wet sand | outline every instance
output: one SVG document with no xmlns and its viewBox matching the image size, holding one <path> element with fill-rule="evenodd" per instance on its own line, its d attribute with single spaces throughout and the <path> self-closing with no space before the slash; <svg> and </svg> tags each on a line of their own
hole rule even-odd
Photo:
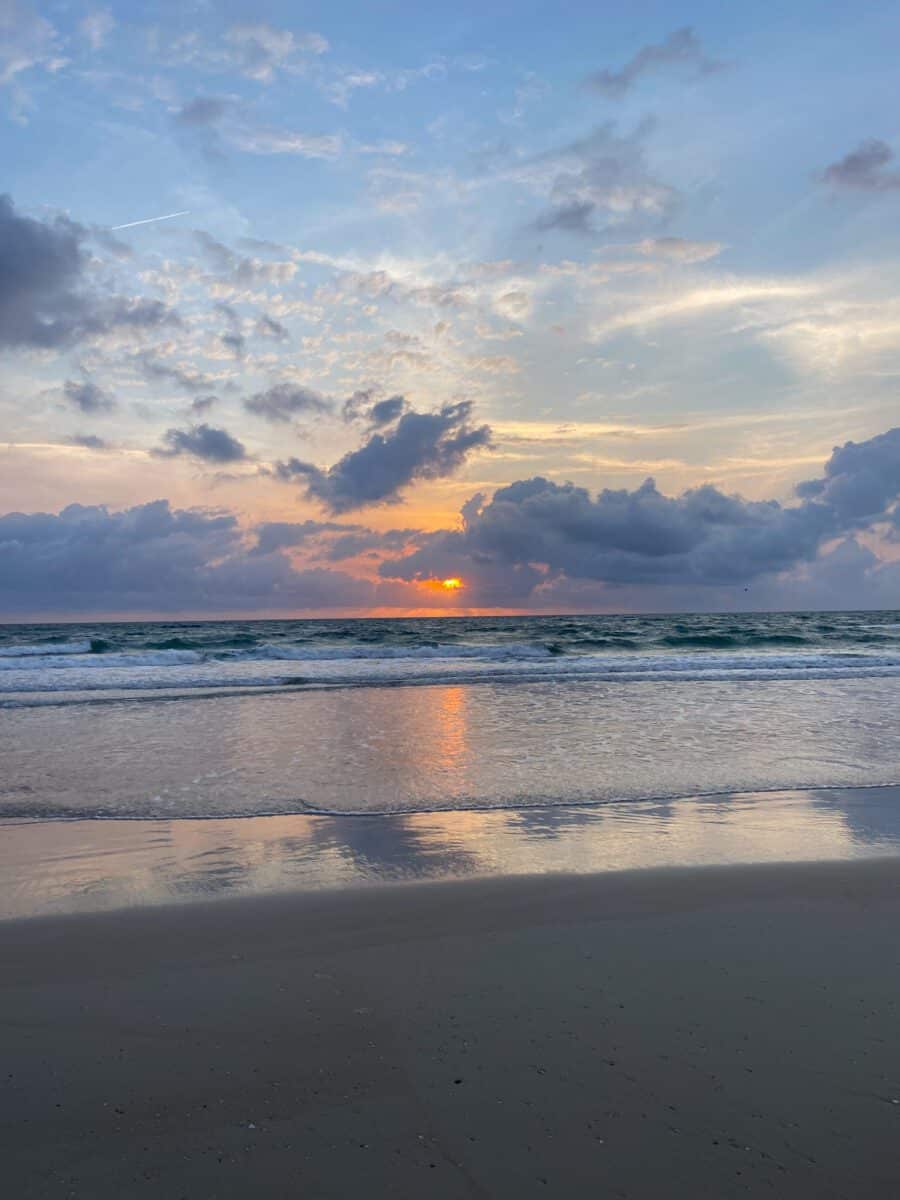
<svg viewBox="0 0 900 1200">
<path fill-rule="evenodd" d="M 0 822 L 0 920 L 205 901 L 220 897 L 356 888 L 374 885 L 517 875 L 590 874 L 640 869 L 782 862 L 835 861 L 900 855 L 900 786 L 690 796 L 679 799 L 592 805 L 384 814 L 368 816 L 292 814 L 284 816 L 162 820 L 81 820 Z"/>
<path fill-rule="evenodd" d="M 0 1120 L 5 1194 L 16 1197 L 510 1197 L 599 1195 L 617 1197 L 880 1197 L 900 1194 L 900 1046 L 896 1035 L 900 994 L 900 860 L 721 867 L 425 883 L 0 923 Z"/>
</svg>

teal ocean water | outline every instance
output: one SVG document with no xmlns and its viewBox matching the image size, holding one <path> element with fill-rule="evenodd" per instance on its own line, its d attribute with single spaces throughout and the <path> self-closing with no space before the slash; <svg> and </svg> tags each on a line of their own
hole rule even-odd
<svg viewBox="0 0 900 1200">
<path fill-rule="evenodd" d="M 0 626 L 0 705 L 120 698 L 123 692 L 148 695 L 268 688 L 346 687 L 448 683 L 598 680 L 614 681 L 662 680 L 868 678 L 900 675 L 900 612 L 648 616 L 512 617 L 413 619 L 101 623 Z"/>
<path fill-rule="evenodd" d="M 618 804 L 785 789 L 882 788 L 900 782 L 900 613 L 867 613 L 472 618 L 417 620 L 184 622 L 11 626 L 0 627 L 0 821 L 92 817 L 159 821 L 318 813 L 371 815 Z"/>
</svg>

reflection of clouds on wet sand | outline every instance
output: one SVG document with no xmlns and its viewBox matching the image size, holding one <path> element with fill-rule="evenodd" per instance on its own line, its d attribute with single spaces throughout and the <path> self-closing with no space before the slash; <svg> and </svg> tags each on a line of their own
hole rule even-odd
<svg viewBox="0 0 900 1200">
<path fill-rule="evenodd" d="M 101 908 L 248 893 L 329 888 L 478 875 L 599 872 L 672 865 L 840 859 L 900 853 L 900 787 L 711 796 L 587 807 L 447 812 L 354 817 L 306 815 L 213 820 L 52 822 L 5 825 L 0 846 L 0 916 Z"/>
<path fill-rule="evenodd" d="M 838 813 L 854 843 L 873 848 L 882 847 L 884 853 L 893 854 L 900 839 L 900 789 L 891 787 L 851 790 L 839 789 L 831 790 L 827 789 L 813 790 L 808 793 L 812 802 L 821 813 L 830 814 Z"/>
</svg>

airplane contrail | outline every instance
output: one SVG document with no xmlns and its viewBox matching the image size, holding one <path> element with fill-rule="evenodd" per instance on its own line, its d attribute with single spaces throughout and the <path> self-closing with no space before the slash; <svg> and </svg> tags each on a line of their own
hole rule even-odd
<svg viewBox="0 0 900 1200">
<path fill-rule="evenodd" d="M 154 222 L 162 221 L 185 215 L 189 215 L 190 210 L 185 210 L 156 217 L 126 223 L 111 227 L 113 231 L 119 230 Z"/>
</svg>

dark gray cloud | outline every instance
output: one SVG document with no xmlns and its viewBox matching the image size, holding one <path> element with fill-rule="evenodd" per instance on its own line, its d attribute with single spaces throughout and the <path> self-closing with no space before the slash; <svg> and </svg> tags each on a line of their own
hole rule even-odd
<svg viewBox="0 0 900 1200">
<path fill-rule="evenodd" d="M 725 64 L 707 56 L 692 27 L 682 27 L 669 34 L 662 42 L 644 46 L 619 70 L 603 69 L 589 76 L 585 83 L 588 88 L 610 98 L 618 99 L 625 95 L 642 76 L 673 66 L 690 67 L 695 76 L 707 75 L 722 69 Z"/>
<path fill-rule="evenodd" d="M 246 410 L 271 422 L 286 422 L 300 414 L 324 413 L 330 411 L 331 403 L 313 389 L 287 383 L 281 383 L 254 395 L 243 402 Z"/>
<path fill-rule="evenodd" d="M 653 226 L 670 219 L 680 199 L 675 189 L 655 178 L 646 164 L 644 142 L 653 125 L 653 121 L 644 121 L 630 134 L 619 134 L 611 122 L 598 127 L 588 135 L 559 149 L 547 153 L 516 169 L 514 175 L 528 183 L 546 188 L 549 193 L 549 206 L 536 218 L 535 227 L 541 231 L 557 230 L 577 234 L 592 234 L 607 226 Z"/>
<path fill-rule="evenodd" d="M 363 528 L 355 525 L 346 525 L 335 522 L 323 522 L 308 520 L 300 523 L 284 522 L 272 522 L 264 523 L 256 527 L 257 542 L 252 552 L 258 554 L 267 554 L 280 549 L 298 546 L 329 533 L 343 533 Z"/>
<path fill-rule="evenodd" d="M 900 426 L 860 443 L 849 442 L 835 448 L 825 466 L 824 477 L 800 483 L 795 491 L 803 499 L 814 499 L 833 510 L 842 528 L 847 529 L 861 525 L 867 525 L 886 517 L 892 504 L 900 494 Z"/>
<path fill-rule="evenodd" d="M 93 450 L 102 450 L 107 449 L 109 445 L 107 441 L 97 435 L 85 434 L 74 434 L 68 440 L 69 444 Z"/>
<path fill-rule="evenodd" d="M 0 198 L 0 348 L 60 348 L 119 329 L 142 331 L 179 323 L 176 313 L 158 300 L 97 294 L 88 289 L 85 276 L 89 260 L 83 245 L 90 231 L 65 217 L 42 221 L 17 214 L 10 197 L 3 194 Z"/>
<path fill-rule="evenodd" d="M 191 402 L 191 411 L 198 414 L 207 412 L 218 403 L 218 398 L 214 393 L 209 395 L 197 397 Z"/>
<path fill-rule="evenodd" d="M 189 455 L 207 462 L 221 464 L 232 463 L 246 460 L 248 456 L 245 446 L 225 430 L 204 424 L 200 424 L 185 430 L 169 429 L 163 437 L 164 446 L 155 451 L 156 455 L 167 456 Z"/>
<path fill-rule="evenodd" d="M 390 424 L 403 415 L 407 408 L 406 402 L 402 396 L 396 395 L 374 403 L 368 413 L 368 418 L 372 425 L 380 427 Z"/>
<path fill-rule="evenodd" d="M 362 527 L 342 526 L 343 529 L 356 530 L 331 539 L 324 548 L 324 557 L 329 561 L 335 562 L 342 561 L 365 554 L 376 558 L 384 553 L 394 553 L 406 549 L 410 542 L 422 537 L 421 531 L 414 529 L 398 529 L 380 532 Z"/>
<path fill-rule="evenodd" d="M 459 576 L 466 582 L 468 603 L 586 610 L 611 604 L 636 610 L 732 607 L 736 590 L 753 607 L 892 606 L 900 602 L 900 563 L 883 562 L 856 538 L 859 530 L 900 530 L 900 427 L 864 441 L 835 447 L 820 476 L 798 486 L 798 503 L 750 502 L 707 485 L 667 498 L 649 480 L 637 489 L 605 490 L 594 496 L 585 489 L 536 477 L 501 488 L 489 500 L 476 495 L 462 508 L 463 528 L 426 533 L 405 528 L 381 532 L 337 521 L 271 522 L 244 534 L 233 514 L 172 510 L 164 500 L 117 512 L 74 505 L 58 514 L 0 515 L 0 611 L 11 614 L 46 612 L 264 612 L 410 602 L 405 583 L 374 585 L 333 569 L 299 569 L 282 550 L 311 543 L 319 561 L 334 562 L 363 555 L 400 555 L 379 568 L 383 580 L 411 581 Z M 72 442 L 101 450 L 100 440 L 84 434 Z"/>
<path fill-rule="evenodd" d="M 63 386 L 63 396 L 66 401 L 86 413 L 97 413 L 112 410 L 115 406 L 115 400 L 110 394 L 89 379 L 85 379 L 80 381 L 66 380 Z"/>
<path fill-rule="evenodd" d="M 82 313 L 82 305 L 75 291 L 84 265 L 82 244 L 86 230 L 63 216 L 46 223 L 16 214 L 10 196 L 0 196 L 0 346 L 55 346 L 74 339 Z"/>
<path fill-rule="evenodd" d="M 348 422 L 359 421 L 365 422 L 375 428 L 381 428 L 394 422 L 409 408 L 403 396 L 396 395 L 377 401 L 373 400 L 375 389 L 358 390 L 343 404 L 341 412 L 343 419 Z"/>
<path fill-rule="evenodd" d="M 786 507 L 774 501 L 750 502 L 706 485 L 672 498 L 660 493 L 651 479 L 635 490 L 603 490 L 594 498 L 586 489 L 537 477 L 499 489 L 487 503 L 477 497 L 464 508 L 462 530 L 430 534 L 415 552 L 381 566 L 382 576 L 407 580 L 460 576 L 471 584 L 474 599 L 482 603 L 512 603 L 559 579 L 599 581 L 608 586 L 703 587 L 743 585 L 814 561 L 824 543 L 857 529 L 893 519 L 900 488 L 900 428 L 867 440 L 837 448 L 826 465 L 823 477 L 798 486 L 799 504 Z"/>
<path fill-rule="evenodd" d="M 440 478 L 451 474 L 462 465 L 470 453 L 490 445 L 491 433 L 489 426 L 473 426 L 470 422 L 473 403 L 466 401 L 447 405 L 432 413 L 407 411 L 387 434 L 375 433 L 358 449 L 347 454 L 327 470 L 294 458 L 275 465 L 279 479 L 305 479 L 307 498 L 320 502 L 333 513 L 343 513 L 375 504 L 398 502 L 403 488 L 418 480 Z"/>
<path fill-rule="evenodd" d="M 895 159 L 894 151 L 883 141 L 869 138 L 843 158 L 827 167 L 823 173 L 824 181 L 837 187 L 876 192 L 900 190 L 900 171 L 884 169 Z"/>
<path fill-rule="evenodd" d="M 333 569 L 296 570 L 281 553 L 251 554 L 234 515 L 171 509 L 167 501 L 161 500 L 114 513 L 103 507 L 70 506 L 58 514 L 8 514 L 0 517 L 0 611 L 8 614 L 35 613 L 257 612 L 342 607 L 365 607 L 374 603 L 374 585 Z"/>
<path fill-rule="evenodd" d="M 344 561 L 362 554 L 395 553 L 408 547 L 410 541 L 419 536 L 419 531 L 412 529 L 391 530 L 382 532 L 372 530 L 363 525 L 344 522 L 307 520 L 303 522 L 268 522 L 256 527 L 257 544 L 250 552 L 256 554 L 267 554 L 277 550 L 301 546 L 312 546 L 316 558 L 334 562 Z"/>
</svg>

